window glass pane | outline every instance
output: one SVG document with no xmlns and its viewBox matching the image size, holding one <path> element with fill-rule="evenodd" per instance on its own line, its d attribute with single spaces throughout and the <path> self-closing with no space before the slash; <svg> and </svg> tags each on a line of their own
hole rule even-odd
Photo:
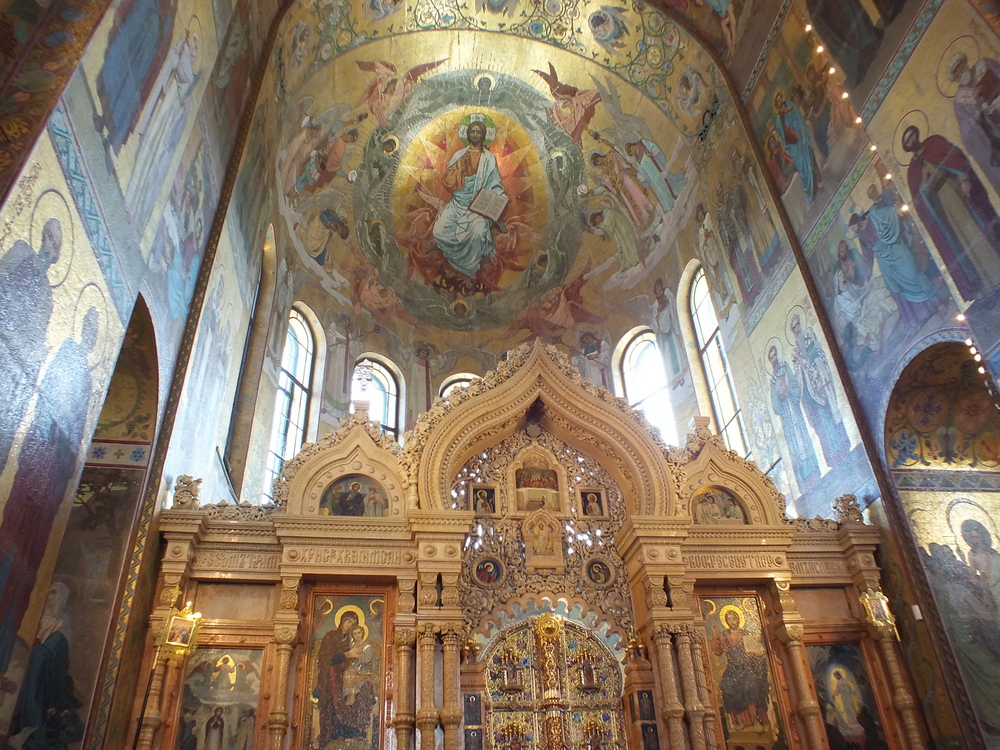
<svg viewBox="0 0 1000 750">
<path fill-rule="evenodd" d="M 690 301 L 691 313 L 699 344 L 703 370 L 708 387 L 718 430 L 729 448 L 747 457 L 749 453 L 743 421 L 730 374 L 724 344 L 719 333 L 718 319 L 711 301 L 707 279 L 703 269 L 699 269 L 693 282 Z"/>
<path fill-rule="evenodd" d="M 392 372 L 385 366 L 376 360 L 365 358 L 357 362 L 352 381 L 352 401 L 364 398 L 368 400 L 370 418 L 380 423 L 385 433 L 398 437 L 398 385 Z"/>
<path fill-rule="evenodd" d="M 278 378 L 278 389 L 276 395 L 271 439 L 266 464 L 262 497 L 266 501 L 270 501 L 273 481 L 279 476 L 285 462 L 297 454 L 304 442 L 309 402 L 309 390 L 313 365 L 313 349 L 312 334 L 300 313 L 293 309 L 289 317 L 289 323 L 282 354 L 282 363 Z"/>
<path fill-rule="evenodd" d="M 653 332 L 647 329 L 634 337 L 626 347 L 621 360 L 621 374 L 626 398 L 631 405 L 642 410 L 649 423 L 658 429 L 664 441 L 672 445 L 677 445 L 676 429 L 663 360 Z"/>
</svg>

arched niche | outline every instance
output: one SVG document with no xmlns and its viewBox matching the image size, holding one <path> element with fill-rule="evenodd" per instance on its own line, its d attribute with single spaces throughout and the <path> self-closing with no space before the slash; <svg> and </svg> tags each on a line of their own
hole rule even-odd
<svg viewBox="0 0 1000 750">
<path fill-rule="evenodd" d="M 288 514 L 352 519 L 350 515 L 332 515 L 323 512 L 322 503 L 325 493 L 338 481 L 351 476 L 366 478 L 385 493 L 387 504 L 386 516 L 376 520 L 402 519 L 405 514 L 405 481 L 398 462 L 399 447 L 393 440 L 382 435 L 377 426 L 354 414 L 336 431 L 316 442 L 306 445 L 300 453 L 286 465 L 275 485 L 275 502 Z"/>
<path fill-rule="evenodd" d="M 689 438 L 688 451 L 695 454 L 684 467 L 680 502 L 677 508 L 677 515 L 689 515 L 695 520 L 696 510 L 691 500 L 707 488 L 719 488 L 734 495 L 745 514 L 747 525 L 784 525 L 786 521 L 784 496 L 778 492 L 772 480 L 760 471 L 756 464 L 727 449 L 719 436 L 708 433 L 707 426 L 699 427 L 695 434 Z"/>
<path fill-rule="evenodd" d="M 929 622 L 939 619 L 944 633 L 937 631 L 942 653 L 950 646 L 954 667 L 942 658 L 957 707 L 966 712 L 969 746 L 977 739 L 977 721 L 994 726 L 1000 718 L 995 687 L 1000 679 L 1000 654 L 987 644 L 997 626 L 998 596 L 995 567 L 990 577 L 988 560 L 995 560 L 1000 546 L 1000 473 L 1000 456 L 997 452 L 1000 419 L 993 381 L 967 345 L 954 340 L 931 344 L 911 359 L 901 371 L 888 399 L 883 429 L 885 459 L 905 521 L 892 529 L 900 540 L 913 545 L 933 601 L 918 601 L 921 607 L 937 613 Z"/>
<path fill-rule="evenodd" d="M 411 488 L 410 503 L 418 502 L 421 509 L 444 510 L 443 500 L 449 497 L 454 476 L 472 455 L 507 438 L 533 417 L 542 428 L 603 465 L 619 485 L 630 511 L 635 514 L 673 514 L 678 488 L 675 476 L 668 467 L 666 448 L 628 405 L 605 390 L 588 385 L 560 352 L 539 344 L 514 350 L 498 368 L 467 388 L 456 391 L 447 399 L 439 399 L 431 410 L 422 415 L 407 438 L 401 461 L 407 472 Z"/>
</svg>

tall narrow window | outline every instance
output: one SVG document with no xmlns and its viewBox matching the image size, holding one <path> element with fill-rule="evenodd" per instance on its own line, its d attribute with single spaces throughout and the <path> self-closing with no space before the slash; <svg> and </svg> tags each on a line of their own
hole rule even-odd
<svg viewBox="0 0 1000 750">
<path fill-rule="evenodd" d="M 732 450 L 750 459 L 750 451 L 741 411 L 737 399 L 723 342 L 720 335 L 718 320 L 710 298 L 710 292 L 704 269 L 700 268 L 696 273 L 692 286 L 690 306 L 702 364 L 709 391 L 716 424 L 727 446 Z"/>
<path fill-rule="evenodd" d="M 399 436 L 400 391 L 397 377 L 387 365 L 381 361 L 370 357 L 363 357 L 356 363 L 352 380 L 352 401 L 365 400 L 369 402 L 369 415 L 371 419 L 380 422 L 383 433 L 398 440 Z"/>
<path fill-rule="evenodd" d="M 634 332 L 625 347 L 619 364 L 621 380 L 624 396 L 631 406 L 641 410 L 649 422 L 658 429 L 664 441 L 672 446 L 677 444 L 676 426 L 670 400 L 663 359 L 653 330 L 646 328 Z"/>
<path fill-rule="evenodd" d="M 309 402 L 313 376 L 315 343 L 313 335 L 303 315 L 293 308 L 289 316 L 289 322 L 284 346 L 276 396 L 272 433 L 265 471 L 264 484 L 262 493 L 263 501 L 267 503 L 273 502 L 272 485 L 283 469 L 284 463 L 298 452 L 304 441 L 309 411 Z"/>
</svg>

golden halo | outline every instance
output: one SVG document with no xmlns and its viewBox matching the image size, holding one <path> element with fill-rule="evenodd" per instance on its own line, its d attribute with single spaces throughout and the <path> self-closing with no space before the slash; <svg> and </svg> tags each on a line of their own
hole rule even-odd
<svg viewBox="0 0 1000 750">
<path fill-rule="evenodd" d="M 952 59 L 959 54 L 964 54 L 970 67 L 980 59 L 980 49 L 978 40 L 972 36 L 967 34 L 958 37 L 952 41 L 944 51 L 937 66 L 936 82 L 939 93 L 946 98 L 952 98 L 956 95 L 959 85 L 948 78 L 948 68 Z"/>
<path fill-rule="evenodd" d="M 49 283 L 54 288 L 61 286 L 69 275 L 75 249 L 75 229 L 70 208 L 64 196 L 54 189 L 47 189 L 39 196 L 33 207 L 30 221 L 28 243 L 34 252 L 38 253 L 45 223 L 52 218 L 58 220 L 62 233 L 62 241 L 59 254 L 59 260 L 48 269 Z"/>
<path fill-rule="evenodd" d="M 369 611 L 372 617 L 375 618 L 379 617 L 382 613 L 384 609 L 384 599 L 373 599 L 369 604 Z"/>
<path fill-rule="evenodd" d="M 90 282 L 83 287 L 78 296 L 73 318 L 73 338 L 82 342 L 83 321 L 86 314 L 91 308 L 95 309 L 98 315 L 98 325 L 97 340 L 93 349 L 87 356 L 89 369 L 94 370 L 104 361 L 109 342 L 109 337 L 106 328 L 109 313 L 107 299 L 104 293 L 96 283 Z"/>
<path fill-rule="evenodd" d="M 905 129 L 911 125 L 917 126 L 922 138 L 926 138 L 930 130 L 929 120 L 926 114 L 922 110 L 914 109 L 903 115 L 896 127 L 892 141 L 892 151 L 894 160 L 902 167 L 908 166 L 913 156 L 902 149 L 901 137 Z"/>
<path fill-rule="evenodd" d="M 186 34 L 197 33 L 200 39 L 202 31 L 200 20 L 197 14 L 192 14 L 186 28 Z"/>
<path fill-rule="evenodd" d="M 359 625 L 363 630 L 365 639 L 369 638 L 369 629 L 366 623 L 366 617 L 364 611 L 359 607 L 355 605 L 344 605 L 336 612 L 334 619 L 334 624 L 336 629 L 340 628 L 342 618 L 346 612 L 352 612 L 356 614 L 359 621 Z"/>
<path fill-rule="evenodd" d="M 704 599 L 703 604 L 706 608 L 705 616 L 711 616 L 715 614 L 717 610 L 717 606 L 714 600 L 710 599 Z"/>
<path fill-rule="evenodd" d="M 399 146 L 399 139 L 395 136 L 390 136 L 385 138 L 382 144 L 383 155 L 390 156 L 398 150 Z"/>
<path fill-rule="evenodd" d="M 739 628 L 742 629 L 745 627 L 745 617 L 743 611 L 738 607 L 734 605 L 727 605 L 721 608 L 719 615 L 719 621 L 727 628 L 729 627 L 726 621 L 727 614 L 731 611 L 735 612 L 738 616 Z"/>
<path fill-rule="evenodd" d="M 790 327 L 791 321 L 797 314 L 803 326 L 805 325 L 806 314 L 804 308 L 800 305 L 794 305 L 789 310 L 786 316 L 785 327 L 785 332 L 786 340 L 794 349 L 795 343 L 795 336 Z"/>
<path fill-rule="evenodd" d="M 324 603 L 329 606 L 325 611 L 321 609 L 319 613 L 323 616 L 327 616 L 332 612 L 334 607 L 333 603 L 331 599 L 327 598 Z"/>
<path fill-rule="evenodd" d="M 954 537 L 956 551 L 968 549 L 969 546 L 962 535 L 961 526 L 967 520 L 976 521 L 983 525 L 991 535 L 994 545 L 1000 540 L 1000 533 L 991 515 L 979 504 L 968 498 L 960 498 L 950 502 L 946 512 L 949 527 Z"/>
<path fill-rule="evenodd" d="M 484 79 L 488 80 L 490 83 L 490 91 L 495 90 L 496 82 L 495 77 L 489 73 L 484 72 L 476 75 L 473 79 L 473 90 L 479 90 L 480 81 Z"/>
<path fill-rule="evenodd" d="M 777 356 L 780 363 L 782 360 L 783 349 L 782 342 L 775 336 L 771 336 L 769 340 L 766 343 L 764 349 L 763 361 L 765 365 L 769 365 L 768 353 L 773 345 L 777 350 Z"/>
</svg>

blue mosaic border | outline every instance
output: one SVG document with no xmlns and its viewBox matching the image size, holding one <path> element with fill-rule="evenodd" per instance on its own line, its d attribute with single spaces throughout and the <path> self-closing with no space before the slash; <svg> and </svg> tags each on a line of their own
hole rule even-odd
<svg viewBox="0 0 1000 750">
<path fill-rule="evenodd" d="M 944 0 L 928 0 L 914 22 L 909 33 L 902 42 L 888 65 L 879 82 L 873 90 L 859 114 L 867 125 L 871 120 L 884 101 L 888 93 L 895 84 L 903 68 L 932 21 L 935 17 Z"/>
<path fill-rule="evenodd" d="M 127 281 L 115 250 L 98 202 L 88 178 L 88 174 L 79 154 L 79 147 L 67 117 L 64 100 L 60 99 L 49 120 L 48 131 L 62 171 L 69 186 L 72 197 L 82 219 L 87 236 L 93 248 L 113 301 L 121 319 L 127 320 L 131 312 L 134 295 Z"/>
</svg>

